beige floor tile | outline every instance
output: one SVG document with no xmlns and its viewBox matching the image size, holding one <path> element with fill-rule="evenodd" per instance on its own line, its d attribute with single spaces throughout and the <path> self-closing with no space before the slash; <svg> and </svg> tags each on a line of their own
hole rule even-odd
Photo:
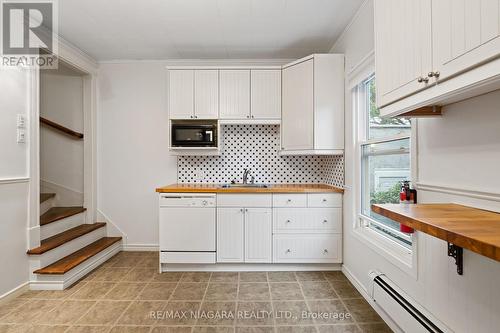
<svg viewBox="0 0 500 333">
<path fill-rule="evenodd" d="M 267 273 L 265 272 L 240 272 L 240 282 L 267 282 Z"/>
<path fill-rule="evenodd" d="M 208 283 L 182 283 L 181 281 L 178 285 L 170 299 L 177 300 L 201 300 L 204 298 L 205 292 L 207 288 Z"/>
<path fill-rule="evenodd" d="M 0 333 L 61 333 L 65 332 L 68 328 L 68 326 L 64 326 L 56 325 L 55 326 L 49 325 L 40 325 L 22 324 L 0 325 Z"/>
<path fill-rule="evenodd" d="M 309 271 L 305 271 L 303 272 L 297 272 L 295 273 L 299 281 L 324 281 L 326 280 L 324 275 L 323 272 Z"/>
<path fill-rule="evenodd" d="M 361 332 L 357 325 L 353 324 L 338 324 L 336 325 L 322 325 L 318 326 L 318 332 L 321 333 L 361 333 Z"/>
<path fill-rule="evenodd" d="M 242 282 L 239 286 L 238 299 L 241 300 L 270 300 L 269 283 L 247 283 Z"/>
<path fill-rule="evenodd" d="M 210 279 L 211 273 L 209 272 L 188 272 L 184 273 L 181 279 L 181 282 L 208 282 Z"/>
<path fill-rule="evenodd" d="M 359 326 L 361 330 L 361 332 L 366 333 L 392 333 L 393 331 L 384 323 L 374 323 L 372 324 L 359 324 Z"/>
<path fill-rule="evenodd" d="M 1 323 L 1 318 L 5 316 L 12 311 L 24 304 L 29 300 L 26 299 L 16 298 L 4 303 L 0 303 L 0 321 Z"/>
<path fill-rule="evenodd" d="M 111 327 L 107 326 L 83 326 L 77 325 L 69 328 L 65 333 L 108 333 Z"/>
<path fill-rule="evenodd" d="M 112 268 L 107 268 L 99 271 L 95 276 L 92 281 L 97 282 L 95 281 L 102 282 L 118 282 L 122 280 L 123 280 L 124 276 L 132 269 L 130 268 L 114 268 L 110 267 Z"/>
<path fill-rule="evenodd" d="M 193 328 L 193 333 L 234 333 L 234 327 L 224 326 L 198 326 Z"/>
<path fill-rule="evenodd" d="M 296 277 L 294 272 L 269 272 L 267 273 L 269 282 L 294 282 L 296 281 Z"/>
<path fill-rule="evenodd" d="M 135 300 L 146 286 L 146 283 L 130 283 L 122 282 L 117 284 L 106 294 L 105 298 L 111 300 Z"/>
<path fill-rule="evenodd" d="M 17 297 L 17 298 L 28 299 L 33 299 L 38 297 L 42 292 L 41 290 L 27 290 L 27 291 Z"/>
<path fill-rule="evenodd" d="M 239 277 L 239 273 L 237 272 L 213 272 L 210 278 L 210 282 L 238 282 Z"/>
<path fill-rule="evenodd" d="M 333 299 L 338 297 L 328 282 L 322 281 L 306 281 L 300 283 L 305 299 Z"/>
<path fill-rule="evenodd" d="M 151 333 L 191 333 L 192 329 L 192 327 L 186 326 L 169 326 L 171 327 L 165 326 L 162 326 L 158 327 L 154 327 Z"/>
<path fill-rule="evenodd" d="M 304 299 L 299 283 L 295 283 L 270 283 L 271 292 L 271 296 L 273 300 L 300 300 Z"/>
<path fill-rule="evenodd" d="M 230 326 L 234 325 L 235 317 L 236 306 L 236 302 L 203 302 L 201 306 L 199 316 L 196 324 L 203 326 Z"/>
<path fill-rule="evenodd" d="M 107 293 L 115 286 L 115 283 L 109 282 L 88 282 L 81 288 L 73 294 L 69 296 L 69 299 L 94 300 L 104 298 Z"/>
<path fill-rule="evenodd" d="M 142 267 L 153 268 L 157 270 L 158 272 L 159 266 L 159 259 L 154 257 L 145 257 L 138 263 L 137 267 Z"/>
<path fill-rule="evenodd" d="M 345 299 L 344 302 L 347 308 L 354 318 L 357 323 L 365 323 L 384 322 L 381 318 L 373 309 L 364 299 Z"/>
<path fill-rule="evenodd" d="M 135 325 L 146 326 L 153 325 L 157 322 L 156 315 L 157 313 L 161 313 L 166 306 L 166 302 L 154 301 L 133 301 L 127 309 L 122 315 L 119 319 L 116 324 L 119 325 Z"/>
<path fill-rule="evenodd" d="M 238 283 L 209 283 L 206 292 L 205 296 L 205 300 L 235 300 L 237 297 L 238 287 Z"/>
<path fill-rule="evenodd" d="M 263 327 L 255 326 L 253 327 L 251 326 L 247 327 L 236 327 L 236 333 L 274 333 L 274 326 L 261 326 Z"/>
<path fill-rule="evenodd" d="M 24 304 L 20 307 L 3 317 L 1 321 L 4 323 L 12 323 L 27 324 L 36 322 L 40 316 L 44 315 L 62 303 L 62 301 L 58 300 L 30 300 Z"/>
<path fill-rule="evenodd" d="M 150 282 L 157 273 L 157 269 L 151 268 L 141 268 L 138 267 L 134 268 L 126 274 L 124 276 L 122 280 L 120 281 L 125 282 Z"/>
<path fill-rule="evenodd" d="M 195 324 L 197 319 L 197 312 L 201 306 L 201 302 L 185 301 L 169 301 L 165 308 L 163 312 L 157 316 L 155 321 L 157 325 L 164 326 L 184 326 L 188 325 L 191 326 Z"/>
<path fill-rule="evenodd" d="M 178 282 L 181 280 L 183 273 L 181 272 L 165 272 L 163 273 L 156 273 L 153 277 L 153 281 L 156 282 Z"/>
<path fill-rule="evenodd" d="M 346 276 L 341 272 L 343 271 L 327 271 L 323 272 L 325 277 L 327 280 L 342 281 L 347 281 L 347 280 Z"/>
<path fill-rule="evenodd" d="M 94 301 L 67 300 L 66 300 L 62 303 L 49 312 L 44 313 L 43 315 L 39 317 L 36 323 L 41 324 L 55 325 L 55 324 L 59 325 L 70 324 L 74 323 L 86 313 L 95 303 Z"/>
<path fill-rule="evenodd" d="M 119 267 L 128 268 L 137 267 L 140 262 L 142 258 L 138 256 L 124 256 L 117 259 L 116 260 L 111 266 L 114 267 Z"/>
<path fill-rule="evenodd" d="M 270 302 L 241 301 L 237 303 L 236 322 L 236 326 L 254 326 L 273 325 L 274 316 L 272 306 Z"/>
<path fill-rule="evenodd" d="M 85 315 L 78 320 L 78 324 L 85 325 L 112 325 L 124 312 L 131 302 L 129 301 L 98 301 Z"/>
<path fill-rule="evenodd" d="M 313 319 L 308 317 L 304 318 L 302 314 L 309 312 L 307 305 L 305 301 L 273 301 L 273 307 L 276 314 L 276 325 L 313 325 L 314 323 Z"/>
<path fill-rule="evenodd" d="M 362 296 L 349 281 L 335 280 L 330 280 L 329 282 L 338 296 L 343 299 L 346 298 L 362 298 Z"/>
<path fill-rule="evenodd" d="M 307 301 L 310 311 L 310 313 L 316 316 L 314 320 L 316 324 L 326 324 L 353 323 L 352 313 L 349 312 L 344 306 L 340 300 L 313 300 L 311 301 Z"/>
<path fill-rule="evenodd" d="M 69 327 L 70 326 L 62 325 L 33 325 L 30 330 L 29 333 L 62 333 L 66 331 Z"/>
<path fill-rule="evenodd" d="M 114 326 L 110 331 L 109 333 L 149 333 L 151 329 L 151 327 L 147 326 Z"/>
<path fill-rule="evenodd" d="M 278 326 L 276 329 L 277 333 L 317 333 L 316 331 L 316 327 L 314 326 Z"/>
<path fill-rule="evenodd" d="M 168 300 L 172 294 L 174 290 L 178 283 L 158 283 L 149 283 L 142 291 L 139 295 L 138 299 L 143 300 Z"/>
</svg>

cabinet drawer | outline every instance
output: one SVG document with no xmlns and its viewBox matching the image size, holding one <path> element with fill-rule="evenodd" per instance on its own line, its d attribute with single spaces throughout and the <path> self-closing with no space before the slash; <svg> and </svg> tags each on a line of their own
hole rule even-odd
<svg viewBox="0 0 500 333">
<path fill-rule="evenodd" d="M 272 194 L 217 194 L 217 207 L 244 207 L 248 208 L 255 207 L 263 207 L 263 208 L 272 206 Z"/>
<path fill-rule="evenodd" d="M 308 194 L 308 207 L 342 207 L 342 194 L 338 193 L 320 193 L 316 194 Z"/>
<path fill-rule="evenodd" d="M 295 235 L 288 235 L 282 234 L 273 236 L 274 250 L 274 262 L 279 263 L 340 263 L 342 260 L 342 246 L 340 234 L 329 234 L 317 235 L 313 234 Z"/>
<path fill-rule="evenodd" d="M 328 231 L 334 233 L 341 233 L 342 227 L 342 208 L 275 208 L 274 211 L 273 228 L 275 232 L 300 232 L 304 231 L 309 232 L 321 232 Z"/>
<path fill-rule="evenodd" d="M 307 207 L 307 195 L 305 194 L 274 194 L 273 197 L 273 207 Z"/>
</svg>

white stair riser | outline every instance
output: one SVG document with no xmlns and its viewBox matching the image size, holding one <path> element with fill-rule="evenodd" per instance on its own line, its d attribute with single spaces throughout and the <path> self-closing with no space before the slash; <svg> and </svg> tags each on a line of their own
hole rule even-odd
<svg viewBox="0 0 500 333">
<path fill-rule="evenodd" d="M 63 275 L 35 275 L 31 277 L 30 289 L 35 290 L 62 290 L 70 286 L 120 251 L 122 248 L 122 242 L 121 241 L 112 245 L 79 265 Z"/>
<path fill-rule="evenodd" d="M 46 225 L 40 226 L 40 239 L 45 239 L 77 226 L 81 224 L 85 223 L 85 212 L 84 212 L 56 221 Z"/>
<path fill-rule="evenodd" d="M 55 202 L 54 198 L 51 198 L 47 200 L 40 204 L 40 215 L 42 215 L 48 211 L 51 208 L 55 206 Z"/>
<path fill-rule="evenodd" d="M 72 253 L 77 251 L 86 246 L 98 240 L 103 237 L 106 237 L 106 228 L 102 227 L 93 231 L 92 232 L 77 238 L 45 253 L 40 255 L 31 255 L 30 260 L 33 264 L 31 271 L 42 268 L 55 262 Z"/>
</svg>

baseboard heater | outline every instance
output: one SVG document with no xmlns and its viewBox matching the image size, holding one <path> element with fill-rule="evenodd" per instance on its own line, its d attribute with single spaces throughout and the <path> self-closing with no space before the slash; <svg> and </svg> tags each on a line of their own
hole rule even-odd
<svg viewBox="0 0 500 333">
<path fill-rule="evenodd" d="M 430 314 L 425 311 L 406 295 L 393 283 L 382 274 L 377 272 L 371 272 L 369 277 L 373 280 L 372 289 L 372 298 L 375 302 L 401 329 L 405 333 L 417 333 L 424 332 L 439 333 L 452 332 Z"/>
</svg>

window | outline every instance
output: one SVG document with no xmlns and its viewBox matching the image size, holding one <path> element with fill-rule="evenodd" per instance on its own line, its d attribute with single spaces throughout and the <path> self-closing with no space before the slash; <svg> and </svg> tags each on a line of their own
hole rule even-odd
<svg viewBox="0 0 500 333">
<path fill-rule="evenodd" d="M 388 119 L 380 118 L 380 111 L 376 108 L 375 77 L 372 76 L 357 87 L 358 95 L 360 137 L 359 142 L 361 164 L 360 162 L 361 188 L 360 213 L 363 226 L 368 228 L 407 248 L 411 248 L 412 242 L 411 235 L 400 232 L 399 224 L 371 211 L 371 205 L 377 203 L 399 203 L 399 193 L 401 189 L 401 181 L 410 180 L 410 143 L 411 125 L 410 120 L 404 118 Z"/>
</svg>

